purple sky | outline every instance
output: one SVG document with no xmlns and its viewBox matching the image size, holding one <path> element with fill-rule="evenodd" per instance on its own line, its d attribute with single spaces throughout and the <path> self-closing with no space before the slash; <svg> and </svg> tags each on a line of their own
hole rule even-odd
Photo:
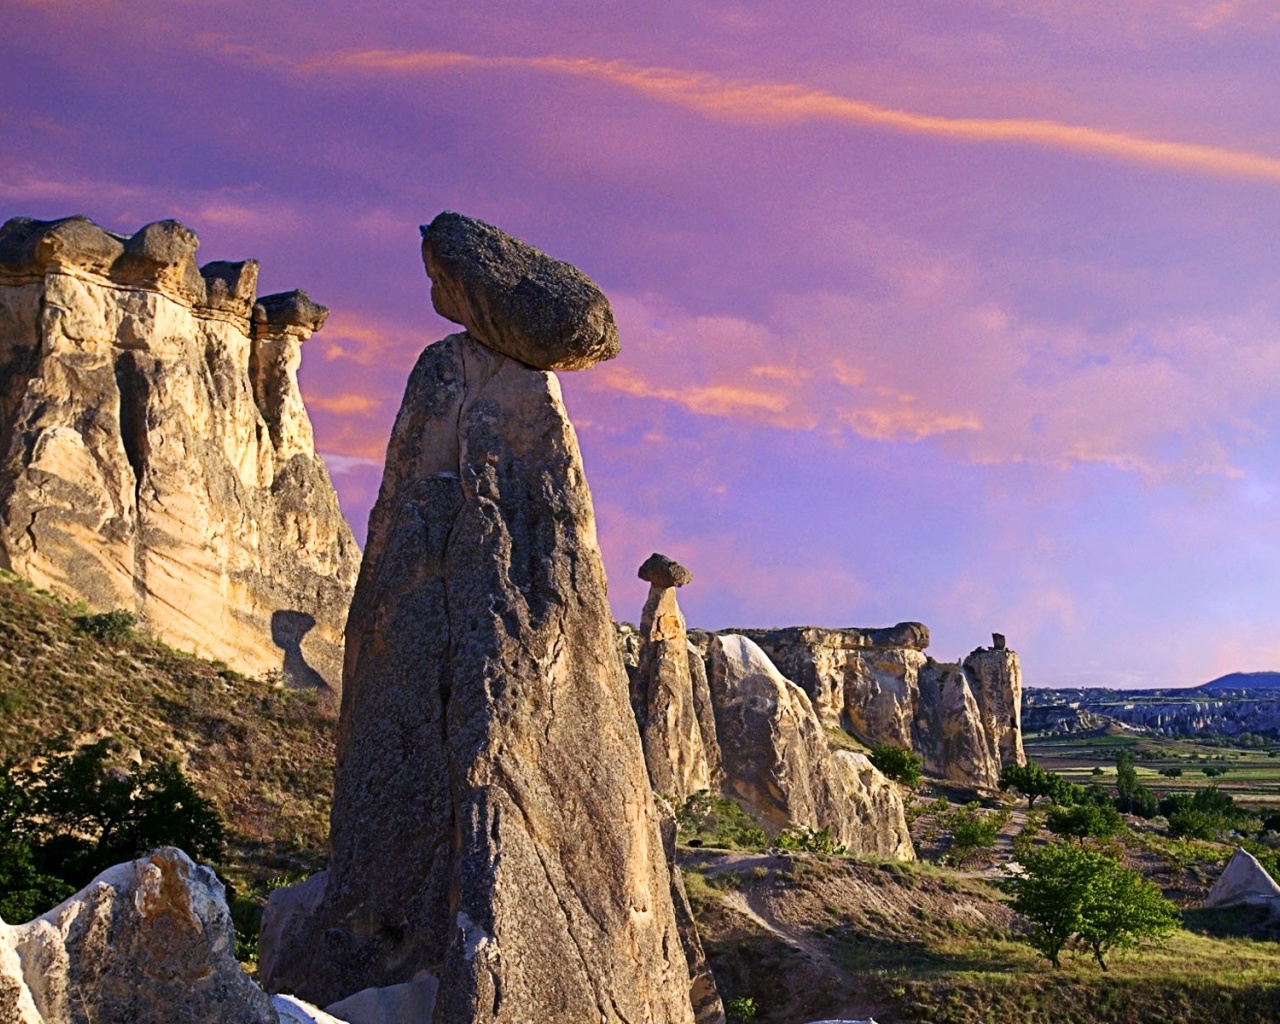
<svg viewBox="0 0 1280 1024">
<path fill-rule="evenodd" d="M 404 380 L 420 348 L 453 329 L 431 312 L 416 227 L 444 208 L 483 218 L 589 272 L 614 300 L 624 353 L 590 372 L 561 375 L 594 493 L 616 616 L 635 620 L 646 591 L 634 571 L 653 549 L 676 556 L 696 573 L 680 600 L 695 626 L 928 623 L 935 657 L 953 661 L 1001 630 L 1020 653 L 1029 685 L 1193 685 L 1232 670 L 1280 669 L 1280 75 L 1280 13 L 1272 0 L 952 0 L 860 3 L 366 2 L 0 2 L 6 57 L 0 65 L 0 217 L 85 214 L 118 231 L 174 215 L 201 235 L 201 259 L 261 258 L 264 290 L 304 287 L 334 313 L 305 351 L 301 383 L 345 508 L 361 536 Z"/>
</svg>

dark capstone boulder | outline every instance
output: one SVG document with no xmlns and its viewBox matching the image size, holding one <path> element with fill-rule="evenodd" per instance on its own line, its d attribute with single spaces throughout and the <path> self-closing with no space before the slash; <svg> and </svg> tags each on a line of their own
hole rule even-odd
<svg viewBox="0 0 1280 1024">
<path fill-rule="evenodd" d="M 432 282 L 431 299 L 438 314 L 465 327 L 471 337 L 488 347 L 540 370 L 581 370 L 617 355 L 620 349 L 616 323 L 607 298 L 589 277 L 573 266 L 554 259 L 489 224 L 456 213 L 443 212 L 422 229 L 422 257 Z"/>
<path fill-rule="evenodd" d="M 253 309 L 252 319 L 255 324 L 277 328 L 298 327 L 317 332 L 324 324 L 330 312 L 328 308 L 313 301 L 305 291 L 295 290 L 258 297 Z"/>
<path fill-rule="evenodd" d="M 692 573 L 673 559 L 658 553 L 653 553 L 639 568 L 637 577 L 659 588 L 683 587 L 692 581 Z"/>
</svg>

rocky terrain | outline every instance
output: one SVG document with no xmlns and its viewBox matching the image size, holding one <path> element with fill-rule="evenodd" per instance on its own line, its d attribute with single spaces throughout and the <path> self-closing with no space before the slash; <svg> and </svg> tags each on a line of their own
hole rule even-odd
<svg viewBox="0 0 1280 1024">
<path fill-rule="evenodd" d="M 1022 677 L 1018 655 L 1006 647 L 1004 637 L 996 634 L 992 648 L 978 648 L 960 663 L 940 663 L 923 653 L 930 641 L 928 628 L 920 623 L 906 622 L 884 629 L 794 627 L 779 629 L 721 630 L 718 635 L 741 635 L 753 641 L 784 676 L 805 691 L 823 727 L 843 730 L 868 746 L 886 743 L 913 750 L 923 757 L 927 773 L 968 788 L 990 791 L 996 787 L 1003 764 L 1025 762 L 1021 741 Z M 714 634 L 695 630 L 694 641 L 705 657 Z M 620 627 L 620 642 L 626 654 L 633 642 L 628 628 Z"/>
<path fill-rule="evenodd" d="M 107 231 L 81 216 L 45 222 L 15 217 L 0 227 L 0 566 L 66 597 L 82 599 L 94 610 L 127 609 L 165 640 L 256 676 L 277 670 L 295 687 L 340 686 L 343 623 L 361 558 L 313 439 L 296 380 L 302 345 L 328 314 L 301 292 L 256 296 L 257 262 L 196 264 L 197 237 L 177 221 L 156 221 L 127 236 Z"/>
<path fill-rule="evenodd" d="M 1280 693 L 1268 686 L 1248 687 L 1245 673 L 1193 688 L 1145 690 L 1075 689 L 1028 689 L 1024 723 L 1027 732 L 1086 732 L 1116 723 L 1126 728 L 1167 736 L 1194 736 L 1206 734 L 1231 737 L 1247 734 L 1280 737 Z"/>
</svg>

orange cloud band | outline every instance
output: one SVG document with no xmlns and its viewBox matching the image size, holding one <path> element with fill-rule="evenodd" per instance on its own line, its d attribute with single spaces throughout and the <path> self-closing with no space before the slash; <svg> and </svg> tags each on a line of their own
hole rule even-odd
<svg viewBox="0 0 1280 1024">
<path fill-rule="evenodd" d="M 257 54 L 268 63 L 284 63 L 301 73 L 348 71 L 371 73 L 426 74 L 458 69 L 501 69 L 532 70 L 609 82 L 708 116 L 757 123 L 792 123 L 810 120 L 837 120 L 896 131 L 976 142 L 1006 142 L 1021 143 L 1203 173 L 1280 182 L 1280 157 L 1203 144 L 1153 139 L 1119 131 L 1042 119 L 946 117 L 900 110 L 800 85 L 723 79 L 715 75 L 591 58 L 541 57 L 487 57 L 448 51 L 365 50 L 332 52 L 302 62 L 288 62 L 275 55 Z"/>
</svg>

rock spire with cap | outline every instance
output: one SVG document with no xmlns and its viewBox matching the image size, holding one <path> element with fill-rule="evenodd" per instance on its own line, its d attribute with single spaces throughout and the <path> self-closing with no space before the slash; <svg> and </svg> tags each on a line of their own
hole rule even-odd
<svg viewBox="0 0 1280 1024">
<path fill-rule="evenodd" d="M 554 374 L 535 367 L 585 367 L 618 350 L 608 302 L 582 274 L 479 222 L 444 213 L 424 231 L 424 253 L 437 311 L 469 328 L 425 348 L 411 374 L 393 431 L 349 620 L 328 871 L 297 890 L 278 891 L 267 908 L 261 969 L 266 983 L 326 1006 L 367 989 L 402 987 L 437 1024 L 498 1022 L 691 1024 L 701 952 L 691 947 L 676 918 L 676 876 L 663 847 L 662 817 L 651 791 L 614 636 L 591 501 L 575 436 Z"/>
<path fill-rule="evenodd" d="M 83 599 L 95 610 L 127 609 L 164 640 L 255 675 L 279 670 L 292 685 L 339 688 L 342 662 L 342 631 L 361 556 L 313 440 L 296 378 L 303 344 L 328 313 L 300 291 L 257 297 L 257 261 L 196 263 L 197 236 L 176 220 L 155 221 L 130 235 L 112 233 L 80 216 L 51 221 L 13 218 L 0 227 L 0 566 L 67 597 Z"/>
<path fill-rule="evenodd" d="M 681 806 L 692 794 L 718 787 L 720 762 L 710 690 L 705 671 L 694 674 L 693 667 L 701 668 L 701 658 L 690 649 L 685 621 L 677 603 L 676 588 L 692 582 L 692 572 L 668 557 L 654 552 L 641 566 L 637 575 L 651 584 L 641 618 L 638 664 L 630 679 L 632 706 L 639 728 L 648 771 L 654 790 Z"/>
</svg>

